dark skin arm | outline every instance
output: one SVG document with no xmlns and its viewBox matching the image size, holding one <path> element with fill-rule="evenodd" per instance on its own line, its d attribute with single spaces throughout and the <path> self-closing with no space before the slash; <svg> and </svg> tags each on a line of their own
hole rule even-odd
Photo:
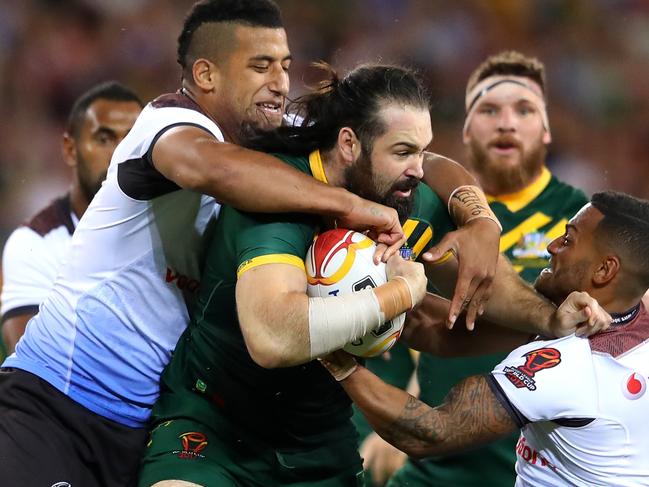
<svg viewBox="0 0 649 487">
<path fill-rule="evenodd" d="M 8 354 L 12 354 L 18 341 L 24 333 L 27 323 L 35 314 L 27 313 L 14 316 L 5 320 L 2 325 L 2 337 Z"/>
<path fill-rule="evenodd" d="M 321 214 L 336 218 L 340 227 L 362 230 L 370 229 L 374 238 L 391 247 L 387 257 L 401 246 L 403 233 L 395 210 L 363 199 L 341 188 L 323 184 L 289 166 L 278 159 L 266 154 L 246 149 L 233 144 L 219 142 L 203 130 L 189 126 L 180 126 L 167 131 L 156 142 L 152 152 L 153 163 L 158 171 L 181 187 L 212 196 L 219 201 L 245 211 L 260 212 L 295 212 Z"/>
<path fill-rule="evenodd" d="M 474 356 L 502 352 L 508 352 L 534 338 L 533 334 L 502 327 L 481 319 L 477 327 L 472 331 L 467 330 L 463 322 L 465 315 L 460 315 L 456 325 L 451 329 L 447 329 L 445 317 L 449 315 L 450 301 L 434 294 L 428 293 L 422 302 L 408 314 L 406 323 L 400 338 L 410 348 L 442 357 Z"/>
<path fill-rule="evenodd" d="M 500 230 L 496 224 L 488 219 L 481 218 L 472 221 L 445 236 L 437 245 L 433 247 L 422 257 L 426 260 L 437 260 L 450 250 L 458 257 L 458 277 L 456 281 L 450 308 L 446 318 L 450 325 L 463 310 L 468 310 L 471 324 L 478 313 L 482 310 L 492 294 L 492 285 L 496 271 L 499 248 Z M 474 177 L 457 162 L 437 154 L 426 151 L 423 164 L 424 172 L 424 182 L 433 189 L 443 201 L 447 202 L 455 189 L 464 185 L 479 185 Z"/>
<path fill-rule="evenodd" d="M 404 391 L 388 384 L 359 364 L 356 369 L 339 383 L 363 413 L 374 430 L 389 443 L 413 457 L 418 458 L 435 455 L 446 455 L 477 447 L 505 436 L 517 430 L 518 426 L 490 389 L 485 376 L 472 376 L 462 381 L 452 388 L 441 405 L 433 408 Z M 354 359 L 344 352 L 339 351 L 324 358 L 323 363 L 330 371 L 349 368 Z"/>
</svg>

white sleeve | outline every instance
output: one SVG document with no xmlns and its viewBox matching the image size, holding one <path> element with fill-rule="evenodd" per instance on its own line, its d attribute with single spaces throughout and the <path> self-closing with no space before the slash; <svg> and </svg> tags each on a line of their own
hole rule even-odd
<svg viewBox="0 0 649 487">
<path fill-rule="evenodd" d="M 495 367 L 491 374 L 504 397 L 515 410 L 529 422 L 546 421 L 565 418 L 578 419 L 595 417 L 597 402 L 596 383 L 592 356 L 588 340 L 571 336 L 555 340 L 531 342 L 514 350 L 508 357 Z"/>
<path fill-rule="evenodd" d="M 58 272 L 60 257 L 59 246 L 53 245 L 46 239 L 27 227 L 20 227 L 11 234 L 4 247 L 2 262 L 3 282 L 0 298 L 1 303 L 0 312 L 3 318 L 10 311 L 25 307 L 37 307 L 45 298 L 51 289 Z"/>
</svg>

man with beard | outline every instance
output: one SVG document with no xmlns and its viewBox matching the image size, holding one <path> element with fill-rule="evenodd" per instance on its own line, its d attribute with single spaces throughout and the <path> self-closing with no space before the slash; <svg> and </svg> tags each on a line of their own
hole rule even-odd
<svg viewBox="0 0 649 487">
<path fill-rule="evenodd" d="M 2 304 L 2 337 L 8 353 L 12 353 L 30 318 L 38 312 L 38 308 L 49 292 L 68 251 L 74 229 L 104 180 L 111 157 L 115 148 L 131 129 L 143 106 L 142 102 L 134 92 L 119 83 L 112 81 L 97 85 L 82 94 L 75 102 L 70 112 L 63 138 L 63 154 L 65 162 L 72 169 L 72 183 L 68 193 L 52 202 L 11 234 L 4 247 L 2 264 L 3 284 L 0 300 Z"/>
<path fill-rule="evenodd" d="M 632 486 L 649 485 L 649 428 L 646 418 L 649 396 L 646 383 L 649 376 L 649 315 L 641 300 L 649 285 L 649 202 L 622 193 L 600 192 L 571 219 L 564 234 L 549 243 L 550 267 L 543 270 L 535 282 L 535 288 L 557 303 L 567 298 L 580 305 L 585 319 L 593 320 L 600 313 L 599 306 L 613 317 L 610 329 L 587 338 L 571 336 L 553 340 L 537 339 L 515 349 L 488 374 L 466 378 L 453 387 L 440 406 L 433 407 L 382 381 L 342 351 L 324 358 L 323 362 L 367 417 L 370 423 L 383 438 L 414 457 L 436 456 L 472 449 L 471 455 L 479 455 L 476 447 L 521 429 L 516 451 L 516 486 L 542 486 L 603 485 Z M 525 342 L 526 336 L 488 326 L 480 326 L 475 333 L 455 337 L 443 332 L 432 338 L 428 329 L 411 330 L 408 342 L 422 351 L 451 354 L 483 351 L 485 347 L 502 348 L 513 341 Z M 483 485 L 495 481 L 485 477 Z"/>
<path fill-rule="evenodd" d="M 547 147 L 551 140 L 546 104 L 545 67 L 539 60 L 509 50 L 489 57 L 472 73 L 467 84 L 465 101 L 466 115 L 462 138 L 467 148 L 472 170 L 487 194 L 490 206 L 503 226 L 499 250 L 506 255 L 524 280 L 532 283 L 548 262 L 547 244 L 563 232 L 566 222 L 588 201 L 583 192 L 556 179 L 545 166 Z M 390 485 L 464 487 L 513 485 L 516 435 L 511 435 L 469 454 L 438 456 L 423 461 L 409 460 L 392 480 Z M 488 372 L 505 357 L 501 353 L 465 358 L 446 358 L 425 354 L 420 356 L 417 371 L 421 400 L 429 404 L 439 404 L 454 384 L 469 376 Z M 442 318 L 447 311 L 446 304 L 430 298 L 425 300 L 414 318 L 429 319 L 437 314 Z"/>
<path fill-rule="evenodd" d="M 387 263 L 388 282 L 374 289 L 322 299 L 308 296 L 304 257 L 322 222 L 307 215 L 265 215 L 243 212 L 224 206 L 209 247 L 204 275 L 191 323 L 179 341 L 173 357 L 162 377 L 160 399 L 154 407 L 151 438 L 143 463 L 140 486 L 176 486 L 283 485 L 316 487 L 357 485 L 363 473 L 348 398 L 315 359 L 358 338 L 421 301 L 427 284 L 422 265 L 393 256 Z M 358 67 L 341 79 L 325 64 L 328 75 L 319 88 L 296 103 L 305 118 L 300 127 L 283 127 L 268 140 L 257 141 L 259 146 L 280 152 L 284 161 L 332 186 L 345 187 L 370 199 L 393 205 L 411 232 L 408 247 L 413 259 L 453 228 L 444 204 L 426 185 L 418 184 L 423 174 L 424 152 L 432 138 L 428 98 L 420 80 L 410 71 L 395 66 L 367 65 Z M 499 266 L 493 296 L 486 305 L 484 316 L 528 330 L 551 334 L 574 329 L 577 323 L 542 299 L 513 272 Z M 449 290 L 458 264 L 449 256 L 426 266 L 432 281 Z"/>
</svg>

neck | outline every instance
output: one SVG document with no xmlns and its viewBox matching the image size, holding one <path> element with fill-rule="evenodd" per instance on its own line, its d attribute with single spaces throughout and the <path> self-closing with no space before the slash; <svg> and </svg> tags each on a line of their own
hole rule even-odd
<svg viewBox="0 0 649 487">
<path fill-rule="evenodd" d="M 344 166 L 337 156 L 337 152 L 335 148 L 329 151 L 320 151 L 320 155 L 323 165 L 323 169 L 330 185 L 339 187 L 343 187 L 345 182 L 344 179 Z"/>
<path fill-rule="evenodd" d="M 81 189 L 78 184 L 73 184 L 72 188 L 71 188 L 69 197 L 70 201 L 70 205 L 72 210 L 79 220 L 87 209 L 89 202 Z"/>
<path fill-rule="evenodd" d="M 180 91 L 180 93 L 188 98 L 199 107 L 201 111 L 219 127 L 226 141 L 237 144 L 242 143 L 236 135 L 237 131 L 232 128 L 232 124 L 227 123 L 228 118 L 226 113 L 222 113 L 222 121 L 217 120 L 216 118 L 207 107 L 207 101 L 202 93 L 184 81 Z"/>
<path fill-rule="evenodd" d="M 589 290 L 588 292 L 593 298 L 597 300 L 601 307 L 612 316 L 623 317 L 630 313 L 642 300 L 642 294 L 636 294 L 624 296 L 608 296 L 603 292 L 597 292 L 597 290 Z"/>
</svg>

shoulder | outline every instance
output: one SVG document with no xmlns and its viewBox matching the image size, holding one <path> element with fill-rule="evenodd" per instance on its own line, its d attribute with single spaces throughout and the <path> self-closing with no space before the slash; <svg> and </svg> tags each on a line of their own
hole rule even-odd
<svg viewBox="0 0 649 487">
<path fill-rule="evenodd" d="M 594 399 L 597 390 L 593 358 L 588 340 L 573 336 L 557 339 L 530 342 L 516 349 L 492 371 L 492 375 L 510 402 L 530 421 L 550 420 L 562 417 L 573 417 L 593 414 L 592 409 L 596 403 Z"/>
<path fill-rule="evenodd" d="M 543 193 L 544 196 L 549 197 L 556 201 L 561 201 L 565 206 L 574 207 L 578 210 L 590 200 L 582 190 L 560 180 L 553 175 L 548 185 Z"/>
<path fill-rule="evenodd" d="M 58 228 L 63 227 L 67 230 L 70 235 L 74 232 L 74 225 L 71 218 L 71 211 L 68 194 L 53 201 L 47 206 L 41 210 L 23 225 L 42 237 L 43 237 L 52 231 Z"/>
<path fill-rule="evenodd" d="M 281 160 L 287 164 L 302 172 L 306 173 L 311 175 L 311 168 L 309 162 L 308 156 L 297 156 L 289 155 L 281 153 L 271 153 L 271 155 Z"/>
</svg>

